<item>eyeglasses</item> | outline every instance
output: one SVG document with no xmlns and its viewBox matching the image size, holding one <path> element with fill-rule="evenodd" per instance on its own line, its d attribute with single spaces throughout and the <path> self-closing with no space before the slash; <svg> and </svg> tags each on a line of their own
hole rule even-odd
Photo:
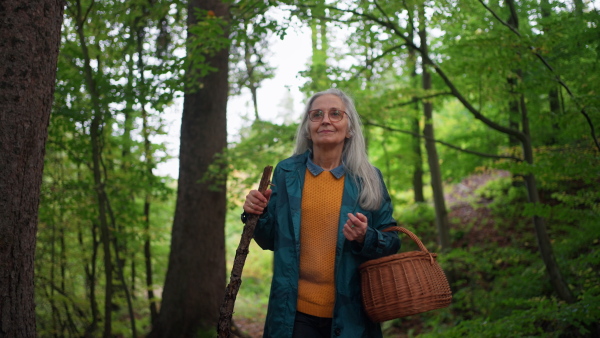
<svg viewBox="0 0 600 338">
<path fill-rule="evenodd" d="M 333 109 L 328 112 L 328 115 L 331 122 L 338 122 L 342 120 L 344 116 L 344 114 L 348 114 L 346 112 L 338 109 Z M 308 111 L 308 116 L 311 121 L 316 122 L 320 122 L 324 119 L 325 113 L 323 110 L 317 109 L 316 110 L 312 110 Z"/>
</svg>

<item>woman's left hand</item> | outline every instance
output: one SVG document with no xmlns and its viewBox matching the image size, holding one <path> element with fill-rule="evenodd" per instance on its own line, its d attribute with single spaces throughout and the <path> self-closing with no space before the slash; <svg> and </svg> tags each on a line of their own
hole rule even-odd
<svg viewBox="0 0 600 338">
<path fill-rule="evenodd" d="M 343 233 L 346 238 L 351 241 L 356 241 L 361 244 L 364 242 L 368 224 L 368 220 L 366 216 L 361 213 L 357 213 L 354 215 L 348 212 L 348 221 L 344 224 Z"/>
</svg>

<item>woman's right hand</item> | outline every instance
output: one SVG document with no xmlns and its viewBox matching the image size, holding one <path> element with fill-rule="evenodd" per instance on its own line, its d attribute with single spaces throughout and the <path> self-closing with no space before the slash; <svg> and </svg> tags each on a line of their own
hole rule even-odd
<svg viewBox="0 0 600 338">
<path fill-rule="evenodd" d="M 243 208 L 246 213 L 253 214 L 258 214 L 258 215 L 262 214 L 266 207 L 270 198 L 272 191 L 271 189 L 267 189 L 264 195 L 257 190 L 251 190 L 247 196 L 244 204 Z"/>
</svg>

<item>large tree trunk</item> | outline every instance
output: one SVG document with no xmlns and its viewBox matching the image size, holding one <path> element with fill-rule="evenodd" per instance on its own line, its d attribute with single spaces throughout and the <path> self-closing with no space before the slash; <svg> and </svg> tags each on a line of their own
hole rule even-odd
<svg viewBox="0 0 600 338">
<path fill-rule="evenodd" d="M 226 148 L 226 109 L 228 90 L 228 56 L 229 50 L 227 46 L 205 60 L 217 70 L 200 79 L 200 84 L 189 86 L 184 98 L 184 105 L 181 132 L 180 165 L 177 202 L 173 227 L 169 263 L 158 321 L 151 334 L 154 337 L 192 337 L 216 328 L 219 315 L 219 307 L 223 297 L 226 284 L 224 229 L 226 206 L 226 198 L 224 181 L 214 182 L 202 180 L 216 156 Z M 193 15 L 198 8 L 213 11 L 216 16 L 228 18 L 228 5 L 215 0 L 191 0 L 188 9 L 188 27 L 195 25 L 198 19 Z"/>
<path fill-rule="evenodd" d="M 38 216 L 38 206 L 49 120 L 53 99 L 64 2 L 48 0 L 33 2 L 13 0 L 3 0 L 0 6 L 0 102 L 0 337 L 36 337 L 34 293 L 34 262 Z"/>
<path fill-rule="evenodd" d="M 423 134 L 426 138 L 425 143 L 430 171 L 431 183 L 433 194 L 437 228 L 440 244 L 443 251 L 450 249 L 449 223 L 445 204 L 439 159 L 436 148 L 433 121 L 433 106 L 431 101 L 424 101 L 423 106 L 425 120 L 425 124 Z M 423 53 L 427 53 L 427 44 L 426 21 L 423 4 L 419 9 L 419 33 L 421 44 L 421 49 Z M 423 62 L 422 72 L 423 90 L 431 90 L 431 75 L 427 67 L 430 65 L 428 59 L 422 58 Z"/>
</svg>

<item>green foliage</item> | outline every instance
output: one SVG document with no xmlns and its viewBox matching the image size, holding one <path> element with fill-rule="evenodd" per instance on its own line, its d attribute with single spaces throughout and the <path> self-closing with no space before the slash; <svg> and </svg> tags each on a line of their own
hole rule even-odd
<svg viewBox="0 0 600 338">
<path fill-rule="evenodd" d="M 262 175 L 264 168 L 269 165 L 275 167 L 279 161 L 291 156 L 293 149 L 293 142 L 297 125 L 293 124 L 287 125 L 278 125 L 267 121 L 257 120 L 249 127 L 241 131 L 241 138 L 240 142 L 231 144 L 227 152 L 228 158 L 228 191 L 229 201 L 239 201 L 246 196 L 249 190 L 258 188 L 258 184 Z M 230 208 L 239 208 L 242 204 L 238 202 L 234 203 L 229 202 Z"/>
<path fill-rule="evenodd" d="M 600 316 L 600 195 L 598 191 L 600 159 L 590 135 L 591 124 L 597 128 L 600 85 L 598 11 L 573 8 L 564 2 L 515 2 L 519 36 L 498 20 L 510 17 L 507 2 L 488 3 L 489 10 L 476 1 L 395 1 L 326 3 L 322 1 L 231 2 L 231 18 L 221 17 L 210 11 L 196 11 L 189 39 L 184 41 L 186 4 L 181 2 L 99 2 L 84 0 L 67 3 L 53 110 L 50 123 L 40 204 L 35 267 L 38 334 L 42 336 L 100 336 L 104 305 L 105 271 L 99 224 L 98 188 L 92 173 L 91 120 L 100 116 L 101 187 L 106 194 L 112 250 L 120 250 L 127 286 L 132 293 L 138 332 L 144 334 L 151 330 L 142 251 L 146 240 L 150 239 L 155 290 L 160 288 L 166 273 L 175 200 L 175 181 L 151 173 L 169 154 L 159 140 L 164 133 L 163 115 L 184 88 L 184 70 L 189 66 L 196 70 L 191 82 L 213 71 L 204 61 L 220 49 L 231 46 L 233 94 L 271 77 L 267 41 L 301 22 L 312 28 L 315 51 L 304 75 L 309 77 L 303 91 L 308 94 L 335 85 L 351 93 L 364 123 L 370 159 L 381 170 L 395 206 L 394 214 L 399 223 L 417 234 L 431 251 L 438 251 L 435 218 L 430 189 L 425 188 L 426 203 L 413 203 L 413 174 L 421 163 L 426 187 L 429 174 L 421 137 L 423 103 L 433 103 L 435 138 L 463 149 L 495 156 L 523 156 L 523 149 L 509 140 L 508 136 L 487 126 L 452 95 L 446 81 L 435 72 L 441 69 L 470 104 L 491 122 L 528 133 L 533 146 L 533 163 L 478 156 L 437 144 L 443 178 L 449 188 L 467 176 L 491 168 L 506 170 L 513 176 L 494 180 L 478 188 L 467 202 L 475 212 L 485 210 L 492 224 L 479 242 L 469 241 L 470 235 L 482 230 L 478 218 L 454 220 L 451 235 L 456 247 L 438 258 L 453 281 L 454 299 L 452 307 L 384 324 L 388 332 L 427 336 L 507 336 L 592 337 L 595 323 Z M 241 204 L 249 189 L 255 189 L 265 165 L 274 165 L 291 154 L 297 124 L 278 125 L 258 119 L 242 131 L 239 139 L 215 158 L 204 180 L 227 185 L 229 199 L 226 229 L 227 262 L 232 262 L 242 228 L 239 218 Z M 264 319 L 271 275 L 272 255 L 251 244 L 235 315 Z M 578 301 L 568 305 L 556 299 L 536 245 L 531 217 L 545 217 L 556 259 Z M 429 33 L 429 54 L 435 62 L 432 90 L 421 90 L 422 72 L 416 32 L 426 25 Z M 115 276 L 116 292 L 113 302 L 113 334 L 127 336 L 131 332 L 123 287 Z M 522 176 L 535 174 L 540 190 L 540 203 L 529 203 Z M 274 20 L 266 11 L 275 4 L 288 11 L 284 19 Z M 426 5 L 427 23 L 418 21 L 417 7 Z M 404 239 L 402 250 L 416 250 L 416 245 Z M 514 101 L 524 100 L 515 122 Z M 143 213 L 150 206 L 149 218 Z"/>
<path fill-rule="evenodd" d="M 230 42 L 229 36 L 227 32 L 229 25 L 227 18 L 218 16 L 211 10 L 205 10 L 197 8 L 194 14 L 196 23 L 188 27 L 189 35 L 187 41 L 187 70 L 186 74 L 187 80 L 186 85 L 186 92 L 193 91 L 200 82 L 201 79 L 210 73 L 216 71 L 215 67 L 210 66 L 207 59 L 214 56 L 217 52 L 229 46 Z"/>
<path fill-rule="evenodd" d="M 595 335 L 595 326 L 600 310 L 600 287 L 599 260 L 600 229 L 597 225 L 600 220 L 599 213 L 587 214 L 586 218 L 581 218 L 575 223 L 565 223 L 561 218 L 552 218 L 555 222 L 552 227 L 555 238 L 554 245 L 556 257 L 568 280 L 571 288 L 578 296 L 576 304 L 567 304 L 554 298 L 544 266 L 539 257 L 537 250 L 532 250 L 531 242 L 533 238 L 525 233 L 531 232 L 529 224 L 513 225 L 506 228 L 504 236 L 511 236 L 511 245 L 507 246 L 483 242 L 476 246 L 457 248 L 439 257 L 440 263 L 453 281 L 453 302 L 450 308 L 421 315 L 420 321 L 423 328 L 421 337 L 458 337 L 539 336 L 560 337 L 567 336 L 590 337 Z M 477 195 L 484 197 L 492 211 L 496 224 L 505 224 L 518 218 L 520 213 L 528 213 L 526 208 L 513 208 L 522 204 L 523 197 L 522 188 L 512 186 L 510 178 L 500 178 L 477 189 Z M 402 319 L 390 327 L 402 327 Z"/>
</svg>

